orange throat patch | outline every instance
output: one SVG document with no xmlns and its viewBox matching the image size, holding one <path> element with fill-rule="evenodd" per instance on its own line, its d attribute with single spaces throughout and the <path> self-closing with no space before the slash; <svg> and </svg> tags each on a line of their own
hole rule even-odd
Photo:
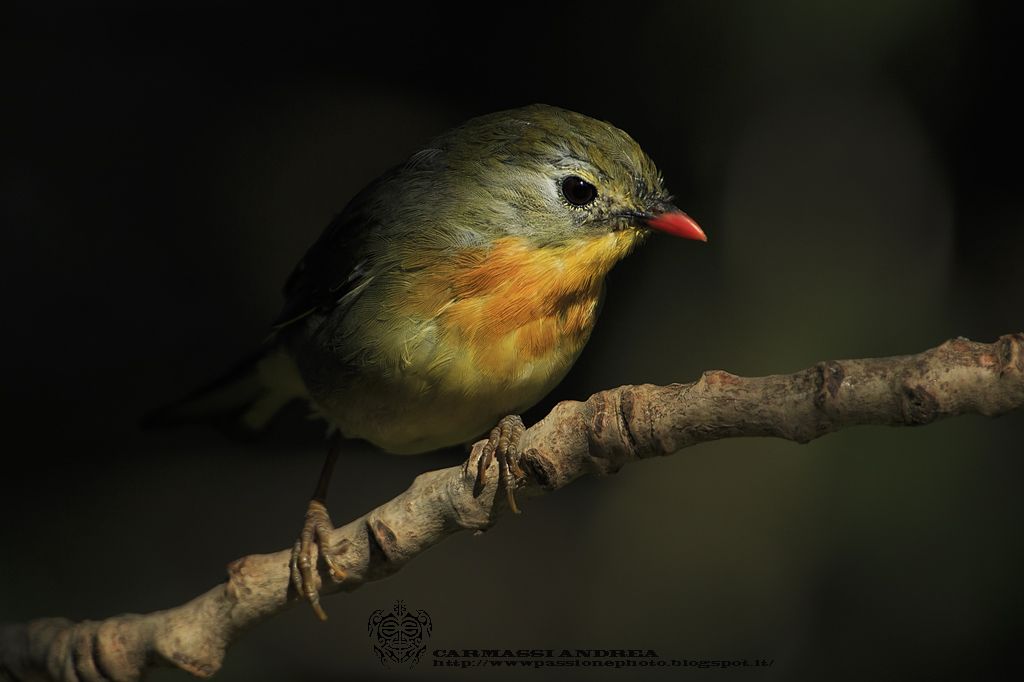
<svg viewBox="0 0 1024 682">
<path fill-rule="evenodd" d="M 604 277 L 616 263 L 628 254 L 639 240 L 640 232 L 628 228 L 554 247 L 535 247 L 520 237 L 507 237 L 497 240 L 488 249 L 468 249 L 456 253 L 444 268 L 429 268 L 428 281 L 417 287 L 417 310 L 422 313 L 432 312 L 452 341 L 475 355 L 480 369 L 501 372 L 500 366 L 544 360 L 553 354 L 570 356 L 569 365 L 588 338 L 596 318 Z"/>
</svg>

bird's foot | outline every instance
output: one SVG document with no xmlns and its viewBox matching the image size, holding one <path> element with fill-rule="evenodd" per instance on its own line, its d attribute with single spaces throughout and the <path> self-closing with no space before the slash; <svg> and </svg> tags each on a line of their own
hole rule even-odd
<svg viewBox="0 0 1024 682">
<path fill-rule="evenodd" d="M 326 620 L 327 616 L 320 603 L 318 584 L 318 558 L 322 556 L 334 581 L 340 583 L 346 578 L 346 572 L 337 561 L 331 550 L 330 535 L 334 528 L 324 503 L 314 498 L 309 504 L 300 538 L 293 547 L 290 564 L 291 582 L 298 594 L 309 602 L 317 616 L 322 620 Z"/>
<path fill-rule="evenodd" d="M 487 472 L 493 459 L 497 459 L 499 472 L 499 484 L 504 487 L 509 507 L 515 513 L 520 513 L 514 494 L 515 480 L 525 474 L 517 463 L 519 444 L 525 429 L 522 419 L 517 415 L 508 415 L 500 420 L 497 425 L 491 432 L 478 461 L 477 475 L 473 491 L 474 497 L 479 496 L 486 484 Z"/>
</svg>

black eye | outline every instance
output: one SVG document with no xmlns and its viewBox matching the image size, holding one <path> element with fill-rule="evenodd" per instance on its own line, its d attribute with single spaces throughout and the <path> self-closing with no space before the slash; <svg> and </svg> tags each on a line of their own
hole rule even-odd
<svg viewBox="0 0 1024 682">
<path fill-rule="evenodd" d="M 594 201 L 597 195 L 597 191 L 595 187 L 578 176 L 568 176 L 562 182 L 561 188 L 563 195 L 568 202 L 574 206 L 581 207 Z"/>
</svg>

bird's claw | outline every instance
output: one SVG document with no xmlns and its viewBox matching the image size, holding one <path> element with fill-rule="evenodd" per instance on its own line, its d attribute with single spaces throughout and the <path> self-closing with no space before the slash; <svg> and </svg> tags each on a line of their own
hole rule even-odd
<svg viewBox="0 0 1024 682">
<path fill-rule="evenodd" d="M 320 604 L 318 559 L 322 556 L 328 568 L 333 581 L 342 582 L 346 576 L 346 572 L 337 561 L 330 549 L 330 534 L 334 529 L 325 506 L 321 501 L 315 499 L 310 501 L 306 514 L 302 531 L 292 550 L 290 565 L 290 573 L 292 584 L 298 594 L 309 602 L 317 616 L 322 620 L 328 619 L 326 613 Z"/>
<path fill-rule="evenodd" d="M 513 513 L 520 513 L 514 494 L 515 481 L 524 474 L 517 463 L 519 444 L 525 429 L 522 419 L 517 415 L 508 415 L 500 420 L 491 432 L 478 461 L 476 478 L 473 491 L 474 497 L 479 496 L 486 484 L 487 472 L 493 460 L 498 459 L 499 483 L 505 488 L 507 502 Z"/>
</svg>

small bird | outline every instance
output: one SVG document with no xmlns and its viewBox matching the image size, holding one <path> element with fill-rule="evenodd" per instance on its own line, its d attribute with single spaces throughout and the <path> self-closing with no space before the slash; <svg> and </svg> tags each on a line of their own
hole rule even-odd
<svg viewBox="0 0 1024 682">
<path fill-rule="evenodd" d="M 561 108 L 538 104 L 477 117 L 441 135 L 357 194 L 310 248 L 284 284 L 285 304 L 259 354 L 227 377 L 155 415 L 150 423 L 190 421 L 201 415 L 235 409 L 246 426 L 259 429 L 286 403 L 303 398 L 338 436 L 331 447 L 292 556 L 292 584 L 325 619 L 315 582 L 318 556 L 322 556 L 336 581 L 346 574 L 329 553 L 319 551 L 333 527 L 324 502 L 341 437 L 363 439 L 392 454 L 417 454 L 471 441 L 491 430 L 478 468 L 477 495 L 495 458 L 510 508 L 516 511 L 510 467 L 524 426 L 518 415 L 549 393 L 569 371 L 591 334 L 602 302 L 605 275 L 653 230 L 706 242 L 699 225 L 673 205 L 657 167 L 630 136 L 610 124 Z"/>
</svg>

